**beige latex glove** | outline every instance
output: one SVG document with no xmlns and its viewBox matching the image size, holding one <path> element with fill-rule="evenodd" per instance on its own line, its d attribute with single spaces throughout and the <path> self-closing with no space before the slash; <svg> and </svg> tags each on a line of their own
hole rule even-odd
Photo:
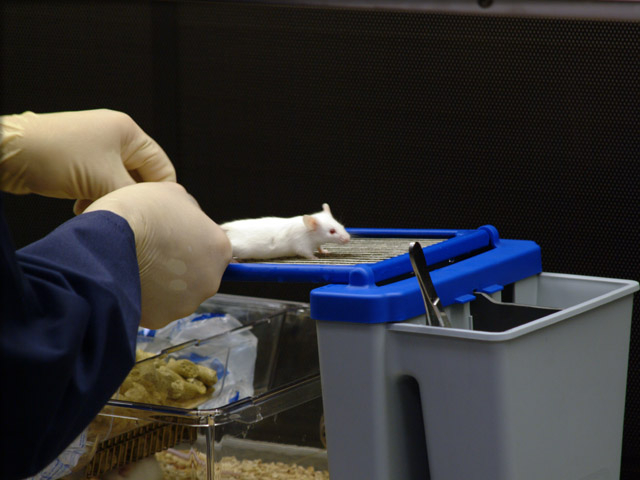
<svg viewBox="0 0 640 480">
<path fill-rule="evenodd" d="M 231 246 L 225 233 L 202 211 L 193 197 L 181 185 L 171 182 L 156 183 L 139 183 L 116 190 L 93 202 L 85 211 L 108 210 L 126 219 L 134 233 L 142 290 L 142 307 L 141 326 L 156 329 L 194 312 L 200 303 L 217 292 L 221 278 L 231 258 Z"/>
<path fill-rule="evenodd" d="M 37 114 L 30 112 L 0 117 L 0 190 L 15 194 L 33 193 L 56 198 L 77 199 L 74 210 L 77 215 L 92 201 L 118 188 L 141 181 L 176 181 L 175 169 L 164 151 L 126 114 L 112 110 L 100 109 L 86 111 Z"/>
</svg>

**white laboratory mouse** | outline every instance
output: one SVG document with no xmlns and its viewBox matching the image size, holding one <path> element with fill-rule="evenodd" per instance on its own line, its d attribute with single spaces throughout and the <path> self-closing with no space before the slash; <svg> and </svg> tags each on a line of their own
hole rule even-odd
<svg viewBox="0 0 640 480">
<path fill-rule="evenodd" d="M 232 255 L 236 260 L 251 259 L 260 260 L 287 257 L 299 256 L 311 259 L 315 258 L 316 249 L 321 254 L 329 253 L 320 246 L 326 243 L 343 244 L 349 242 L 350 236 L 343 226 L 332 216 L 329 205 L 325 203 L 321 212 L 287 218 L 275 217 L 237 220 L 220 225 L 221 229 L 226 233 L 232 246 Z"/>
</svg>

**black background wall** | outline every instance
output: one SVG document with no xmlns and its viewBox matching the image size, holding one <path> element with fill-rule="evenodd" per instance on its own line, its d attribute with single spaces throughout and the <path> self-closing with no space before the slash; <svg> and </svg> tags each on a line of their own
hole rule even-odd
<svg viewBox="0 0 640 480">
<path fill-rule="evenodd" d="M 425 2 L 401 11 L 381 8 L 280 5 L 263 2 L 113 2 L 5 1 L 2 6 L 2 113 L 72 110 L 105 107 L 126 111 L 163 146 L 176 165 L 178 177 L 215 221 L 270 215 L 286 216 L 316 211 L 328 201 L 337 217 L 350 227 L 473 228 L 489 223 L 495 225 L 503 237 L 533 239 L 542 246 L 544 271 L 640 279 L 640 226 L 638 221 L 640 166 L 640 14 L 632 5 L 622 19 L 597 20 L 569 14 L 554 18 L 499 14 L 502 1 L 484 9 L 469 1 L 466 13 L 436 12 Z M 6 212 L 18 247 L 37 239 L 71 216 L 71 201 L 6 196 Z M 640 469 L 640 306 L 635 298 L 623 450 L 623 478 L 636 478 Z M 222 291 L 305 300 L 308 289 L 225 284 Z"/>
</svg>

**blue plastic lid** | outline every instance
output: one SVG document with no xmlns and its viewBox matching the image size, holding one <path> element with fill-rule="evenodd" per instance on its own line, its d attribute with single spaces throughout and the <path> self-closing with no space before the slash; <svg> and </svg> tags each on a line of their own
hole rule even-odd
<svg viewBox="0 0 640 480">
<path fill-rule="evenodd" d="M 223 281 L 295 282 L 343 284 L 349 283 L 350 272 L 358 269 L 359 265 L 303 264 L 270 263 L 266 261 L 259 263 L 233 263 L 228 266 L 223 277 Z M 346 230 L 353 236 L 376 238 L 416 238 L 449 239 L 429 248 L 427 262 L 430 264 L 445 260 L 490 245 L 490 237 L 485 231 L 479 230 L 408 229 L 392 229 L 350 228 Z M 384 281 L 412 271 L 408 254 L 392 258 L 373 264 L 366 264 L 373 269 L 376 282 Z"/>
<path fill-rule="evenodd" d="M 311 317 L 317 320 L 365 323 L 379 323 L 403 321 L 425 313 L 424 303 L 417 279 L 413 277 L 396 281 L 392 280 L 413 272 L 408 253 L 373 264 L 349 265 L 323 265 L 259 264 L 248 263 L 230 264 L 222 280 L 297 282 L 329 283 L 310 292 Z M 434 265 L 462 257 L 469 257 L 432 271 L 431 278 L 442 305 L 447 306 L 456 303 L 465 303 L 474 299 L 473 292 L 495 293 L 506 285 L 542 272 L 540 247 L 534 242 L 525 240 L 502 240 L 493 226 L 484 226 L 474 230 L 347 229 L 353 235 L 376 237 L 412 238 L 445 238 L 445 241 L 422 248 L 428 265 Z"/>
</svg>

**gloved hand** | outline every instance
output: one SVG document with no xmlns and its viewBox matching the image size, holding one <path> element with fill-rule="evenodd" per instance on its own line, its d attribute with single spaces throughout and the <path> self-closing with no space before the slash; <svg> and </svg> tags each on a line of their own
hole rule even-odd
<svg viewBox="0 0 640 480">
<path fill-rule="evenodd" d="M 93 202 L 85 211 L 108 210 L 126 219 L 134 233 L 142 288 L 142 309 L 141 326 L 157 330 L 172 321 L 193 313 L 200 303 L 217 292 L 221 278 L 231 258 L 231 245 L 225 233 L 202 211 L 193 197 L 180 184 L 169 182 L 156 183 L 139 183 L 116 190 Z"/>
<path fill-rule="evenodd" d="M 0 117 L 0 189 L 14 194 L 34 193 L 50 197 L 80 200 L 73 207 L 77 215 L 92 201 L 116 189 L 140 181 L 176 181 L 175 170 L 168 157 L 158 144 L 152 139 L 125 113 L 100 108 L 99 110 L 37 114 L 31 112 Z"/>
</svg>

